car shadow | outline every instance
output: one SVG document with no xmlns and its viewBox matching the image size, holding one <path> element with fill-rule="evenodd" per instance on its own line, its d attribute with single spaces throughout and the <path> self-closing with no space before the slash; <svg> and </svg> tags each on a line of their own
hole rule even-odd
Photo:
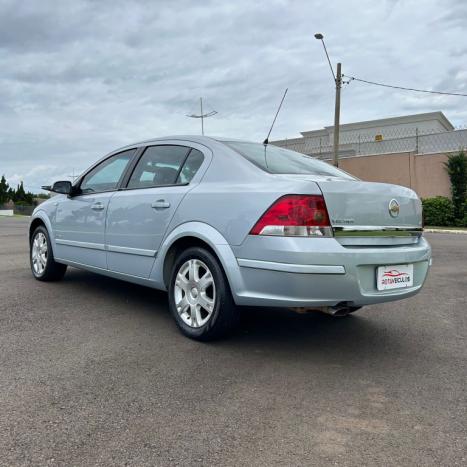
<svg viewBox="0 0 467 467">
<path fill-rule="evenodd" d="M 237 331 L 225 339 L 209 343 L 194 343 L 195 345 L 212 347 L 219 351 L 242 351 L 264 352 L 295 358 L 299 355 L 325 354 L 327 359 L 342 361 L 385 358 L 392 358 L 396 354 L 407 355 L 412 345 L 410 335 L 401 331 L 394 316 L 388 318 L 387 311 L 380 313 L 381 305 L 362 309 L 347 317 L 334 317 L 317 312 L 299 314 L 287 309 L 247 307 L 241 308 L 241 322 Z M 146 287 L 80 270 L 72 269 L 67 273 L 62 286 L 73 286 L 75 293 L 100 294 L 100 299 L 117 301 L 121 310 L 114 313 L 122 312 L 122 303 L 126 303 L 131 313 L 145 314 L 161 332 L 171 327 L 171 333 L 175 327 L 168 309 L 166 293 Z M 184 340 L 185 336 L 175 333 L 176 338 Z"/>
<path fill-rule="evenodd" d="M 351 359 L 366 359 L 373 356 L 401 353 L 403 348 L 406 344 L 410 345 L 401 334 L 397 332 L 397 326 L 386 321 L 383 313 L 378 313 L 377 307 L 367 310 L 363 309 L 346 317 L 335 317 L 317 312 L 299 314 L 287 309 L 249 308 L 242 310 L 242 321 L 239 332 L 223 345 L 229 345 L 230 342 L 265 350 L 269 349 L 277 353 L 288 353 L 294 356 L 303 352 L 314 354 L 318 352 L 325 353 L 328 358 L 340 361 Z"/>
</svg>

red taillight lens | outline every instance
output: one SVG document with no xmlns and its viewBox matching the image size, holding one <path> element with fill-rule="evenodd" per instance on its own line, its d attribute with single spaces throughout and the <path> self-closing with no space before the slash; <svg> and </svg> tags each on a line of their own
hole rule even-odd
<svg viewBox="0 0 467 467">
<path fill-rule="evenodd" d="M 254 235 L 304 236 L 332 236 L 329 218 L 325 202 L 323 196 L 319 195 L 286 195 L 279 199 L 266 211 L 253 228 L 249 234 Z"/>
</svg>

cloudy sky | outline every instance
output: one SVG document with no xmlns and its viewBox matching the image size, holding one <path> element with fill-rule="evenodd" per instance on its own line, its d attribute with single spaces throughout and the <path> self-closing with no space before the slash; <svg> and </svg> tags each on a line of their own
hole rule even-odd
<svg viewBox="0 0 467 467">
<path fill-rule="evenodd" d="M 204 96 L 208 109 L 220 112 L 206 122 L 207 134 L 262 140 L 265 136 L 284 89 L 288 86 L 289 92 L 271 139 L 299 136 L 299 132 L 332 124 L 334 92 L 330 72 L 320 43 L 312 37 L 315 32 L 323 32 L 333 62 L 342 61 L 344 74 L 392 84 L 429 89 L 467 92 L 467 1 L 389 0 L 383 1 L 255 0 L 153 0 L 149 1 L 97 0 L 0 0 L 0 174 L 4 173 L 13 185 L 22 179 L 29 190 L 38 191 L 38 186 L 83 170 L 91 163 L 113 149 L 135 141 L 172 134 L 198 134 L 200 122 L 185 116 L 196 111 L 199 97 Z M 455 126 L 467 124 L 467 98 L 424 95 L 386 89 L 353 82 L 344 88 L 341 122 L 348 122 L 442 109 Z"/>
</svg>

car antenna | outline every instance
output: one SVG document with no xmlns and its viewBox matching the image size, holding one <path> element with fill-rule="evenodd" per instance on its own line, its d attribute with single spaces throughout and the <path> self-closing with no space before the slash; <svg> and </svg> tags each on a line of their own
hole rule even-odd
<svg viewBox="0 0 467 467">
<path fill-rule="evenodd" d="M 288 91 L 288 88 L 286 88 L 280 103 L 278 108 L 271 126 L 268 134 L 266 138 L 263 142 L 263 143 L 266 147 L 269 143 L 269 137 L 271 133 L 278 115 L 281 109 L 283 102 Z"/>
</svg>

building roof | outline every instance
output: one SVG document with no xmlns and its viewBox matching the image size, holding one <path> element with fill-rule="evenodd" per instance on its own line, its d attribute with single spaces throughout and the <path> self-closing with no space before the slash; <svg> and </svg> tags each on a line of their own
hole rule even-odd
<svg viewBox="0 0 467 467">
<path fill-rule="evenodd" d="M 384 126 L 411 124 L 421 122 L 432 121 L 434 120 L 438 122 L 448 131 L 454 130 L 454 127 L 444 114 L 444 113 L 440 111 L 423 113 L 387 118 L 343 124 L 340 125 L 340 130 L 345 131 L 358 130 Z M 333 131 L 334 127 L 333 125 L 329 126 L 326 126 L 322 129 L 301 132 L 302 137 L 317 137 L 326 135 Z"/>
</svg>

